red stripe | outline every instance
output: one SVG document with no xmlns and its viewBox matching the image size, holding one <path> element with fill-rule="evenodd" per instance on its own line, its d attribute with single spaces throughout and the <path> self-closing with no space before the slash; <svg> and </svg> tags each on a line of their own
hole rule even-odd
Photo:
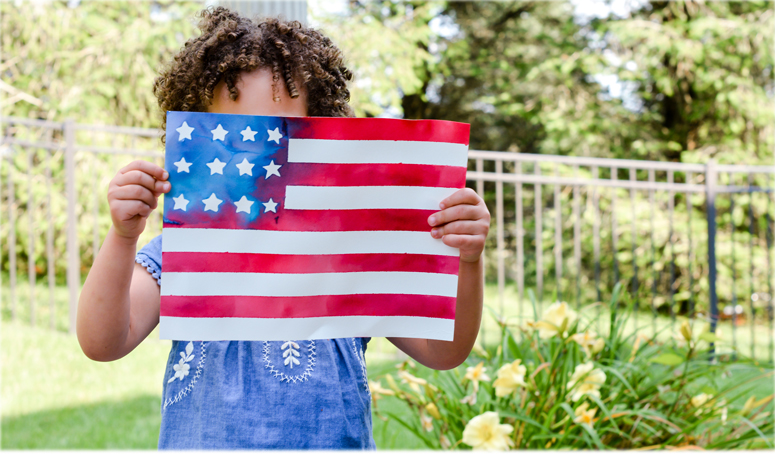
<svg viewBox="0 0 775 454">
<path fill-rule="evenodd" d="M 331 186 L 409 186 L 463 188 L 465 184 L 466 167 L 407 164 L 332 164 L 310 163 L 287 163 L 281 171 L 283 175 L 283 185 Z"/>
<path fill-rule="evenodd" d="M 236 253 L 168 252 L 163 252 L 163 261 L 164 272 L 216 272 L 275 273 L 314 273 L 374 271 L 396 271 L 458 274 L 459 261 L 458 257 L 415 254 L 353 254 L 331 255 L 291 255 Z"/>
<path fill-rule="evenodd" d="M 160 316 L 191 317 L 277 318 L 295 318 L 333 316 L 411 316 L 454 319 L 455 309 L 455 297 L 397 294 L 359 294 L 349 295 L 294 297 L 222 296 L 161 296 Z"/>
<path fill-rule="evenodd" d="M 254 222 L 249 222 L 232 206 L 223 209 L 217 216 L 209 216 L 201 211 L 199 216 L 193 216 L 182 211 L 166 210 L 164 228 L 194 228 L 239 229 L 290 231 L 424 231 L 430 232 L 431 228 L 428 222 L 428 217 L 438 211 L 432 210 L 389 209 L 339 210 L 285 210 L 279 205 L 278 214 L 270 213 L 262 213 Z"/>
<path fill-rule="evenodd" d="M 345 118 L 303 117 L 286 118 L 288 126 L 288 133 L 290 138 L 339 140 L 388 140 L 440 142 L 469 145 L 470 124 L 435 120 L 413 120 L 374 118 Z"/>
</svg>

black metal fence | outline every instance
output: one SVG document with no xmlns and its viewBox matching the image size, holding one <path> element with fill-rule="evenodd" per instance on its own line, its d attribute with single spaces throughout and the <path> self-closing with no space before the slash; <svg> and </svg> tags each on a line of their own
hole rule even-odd
<svg viewBox="0 0 775 454">
<path fill-rule="evenodd" d="M 608 299 L 616 282 L 628 289 L 622 304 L 648 317 L 633 317 L 633 327 L 650 322 L 652 332 L 670 333 L 677 316 L 707 321 L 710 332 L 716 332 L 720 322 L 725 325 L 719 351 L 771 360 L 773 353 L 772 195 L 774 167 L 764 166 L 680 163 L 470 151 L 469 181 L 491 206 L 495 225 L 490 240 L 488 274 L 497 286 L 498 312 L 509 314 L 506 299 L 516 300 L 521 311 L 527 308 L 525 288 L 534 288 L 538 305 L 557 300 L 572 302 L 577 308 Z M 750 335 L 743 338 L 737 331 L 748 327 Z M 507 297 L 509 287 L 515 288 L 511 298 Z M 512 315 L 525 318 L 524 311 Z"/>
</svg>

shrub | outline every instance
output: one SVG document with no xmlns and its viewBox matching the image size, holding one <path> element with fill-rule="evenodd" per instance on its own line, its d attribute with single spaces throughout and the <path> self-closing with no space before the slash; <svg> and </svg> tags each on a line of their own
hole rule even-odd
<svg viewBox="0 0 775 454">
<path fill-rule="evenodd" d="M 454 370 L 424 374 L 409 360 L 398 365 L 398 372 L 384 376 L 388 388 L 381 387 L 382 381 L 371 383 L 374 400 L 384 397 L 404 401 L 417 417 L 409 418 L 382 414 L 375 405 L 377 417 L 390 417 L 420 438 L 429 448 L 530 449 L 616 449 L 690 447 L 713 449 L 753 449 L 773 446 L 772 369 L 765 370 L 746 360 L 723 364 L 712 358 L 709 347 L 718 340 L 709 332 L 696 334 L 687 320 L 683 322 L 671 341 L 661 344 L 639 332 L 625 333 L 626 316 L 617 315 L 615 308 L 619 287 L 613 293 L 608 335 L 599 335 L 591 330 L 591 322 L 581 320 L 565 303 L 555 303 L 545 311 L 542 317 L 515 328 L 502 321 L 500 342 L 485 349 L 477 348 L 463 367 Z"/>
</svg>

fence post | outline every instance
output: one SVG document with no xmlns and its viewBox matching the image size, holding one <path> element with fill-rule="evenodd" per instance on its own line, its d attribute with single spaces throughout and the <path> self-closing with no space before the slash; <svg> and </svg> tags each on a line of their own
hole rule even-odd
<svg viewBox="0 0 775 454">
<path fill-rule="evenodd" d="M 715 202 L 717 179 L 717 175 L 716 164 L 714 160 L 710 160 L 706 165 L 706 197 L 707 211 L 708 247 L 709 281 L 710 311 L 710 332 L 715 333 L 718 320 L 718 301 L 716 289 L 717 270 L 716 265 L 716 211 Z M 715 346 L 712 342 L 710 345 L 710 357 L 712 360 L 715 352 Z"/>
<path fill-rule="evenodd" d="M 16 295 L 17 273 L 16 250 L 16 226 L 15 213 L 16 207 L 14 181 L 14 170 L 15 164 L 13 160 L 13 149 L 8 156 L 8 165 L 9 163 L 7 187 L 9 232 L 8 238 L 9 254 L 9 293 L 11 309 L 11 317 L 12 321 L 17 321 L 17 302 Z"/>
<path fill-rule="evenodd" d="M 78 239 L 76 208 L 77 202 L 75 180 L 75 132 L 73 120 L 69 119 L 64 122 L 65 152 L 66 188 L 67 208 L 67 281 L 69 293 L 69 332 L 74 335 L 76 326 L 76 315 L 80 286 L 80 261 Z"/>
</svg>

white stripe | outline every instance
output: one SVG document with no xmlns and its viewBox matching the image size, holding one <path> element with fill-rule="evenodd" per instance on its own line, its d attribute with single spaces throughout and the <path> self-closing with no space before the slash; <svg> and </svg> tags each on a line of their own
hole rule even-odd
<svg viewBox="0 0 775 454">
<path fill-rule="evenodd" d="M 261 230 L 211 229 L 164 228 L 162 246 L 164 252 L 218 252 L 241 253 L 286 254 L 319 254 L 323 255 L 369 253 L 402 253 L 453 256 L 459 256 L 459 250 L 446 245 L 439 239 L 432 238 L 429 232 L 387 231 L 304 232 L 271 231 Z"/>
<path fill-rule="evenodd" d="M 171 272 L 164 272 L 162 281 L 161 296 L 211 296 L 215 295 L 285 297 L 352 294 L 391 294 L 398 293 L 407 294 L 455 297 L 457 293 L 457 276 L 450 274 L 414 272 L 363 272 L 309 273 L 297 274 L 283 273 Z"/>
<path fill-rule="evenodd" d="M 458 188 L 392 186 L 356 186 L 352 187 L 300 186 L 287 186 L 285 205 L 286 209 L 310 210 L 314 209 L 331 210 L 368 209 L 409 209 L 438 210 L 441 201 L 460 189 Z"/>
<path fill-rule="evenodd" d="M 243 341 L 274 341 L 292 339 L 301 340 L 342 338 L 347 337 L 404 337 L 453 341 L 454 320 L 423 317 L 399 316 L 382 317 L 368 316 L 319 317 L 288 319 L 220 318 L 189 318 L 161 316 L 160 321 L 160 339 L 216 341 L 226 340 Z"/>
<path fill-rule="evenodd" d="M 434 142 L 408 141 L 365 140 L 334 140 L 312 139 L 289 139 L 288 162 L 326 163 L 333 164 L 343 163 L 364 164 L 378 163 L 444 165 L 448 166 L 467 167 L 467 161 L 468 145 Z"/>
</svg>

